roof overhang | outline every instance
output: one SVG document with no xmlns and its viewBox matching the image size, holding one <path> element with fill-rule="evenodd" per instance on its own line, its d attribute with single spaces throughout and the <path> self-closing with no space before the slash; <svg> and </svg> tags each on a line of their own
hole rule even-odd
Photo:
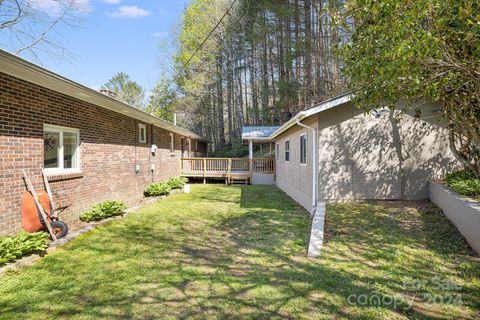
<svg viewBox="0 0 480 320">
<path fill-rule="evenodd" d="M 269 142 L 272 140 L 268 137 L 246 137 L 242 136 L 242 140 L 244 141 L 261 142 Z"/>
<path fill-rule="evenodd" d="M 0 49 L 0 72 L 40 86 L 101 107 L 127 116 L 184 136 L 208 143 L 209 140 L 190 131 L 174 125 L 157 117 L 140 110 L 74 81 L 53 72 Z"/>
<path fill-rule="evenodd" d="M 354 97 L 352 93 L 349 93 L 342 95 L 329 100 L 323 102 L 313 107 L 306 110 L 300 112 L 283 125 L 268 137 L 271 141 L 284 132 L 297 124 L 297 121 L 300 121 L 311 116 L 319 113 L 325 111 L 352 101 L 353 97 Z"/>
</svg>

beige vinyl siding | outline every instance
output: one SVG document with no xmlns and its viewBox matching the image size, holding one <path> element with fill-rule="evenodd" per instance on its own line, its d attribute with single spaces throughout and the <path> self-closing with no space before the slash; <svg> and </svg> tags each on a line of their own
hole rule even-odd
<svg viewBox="0 0 480 320">
<path fill-rule="evenodd" d="M 354 107 L 350 102 L 306 118 L 301 122 L 318 128 L 318 199 L 330 201 L 361 199 L 428 199 L 428 181 L 443 178 L 446 173 L 455 170 L 459 165 L 449 148 L 447 131 L 442 125 L 438 116 L 441 106 L 437 104 L 425 104 L 421 106 L 422 119 L 415 118 L 410 114 L 392 113 L 388 112 L 378 118 Z M 277 164 L 277 186 L 307 209 L 311 211 L 312 181 L 312 144 L 311 130 L 295 125 L 276 138 L 274 142 L 279 143 L 281 156 Z M 300 165 L 300 135 L 307 133 L 307 165 Z M 290 163 L 284 161 L 284 141 L 290 140 Z"/>
<path fill-rule="evenodd" d="M 428 199 L 428 180 L 441 178 L 448 172 L 459 166 L 448 146 L 447 131 L 441 125 L 437 116 L 440 105 L 426 104 L 421 106 L 423 119 L 415 119 L 412 115 L 389 112 L 378 118 L 355 108 L 350 103 L 319 114 L 319 199 L 343 200 L 356 199 Z"/>
<path fill-rule="evenodd" d="M 289 195 L 309 211 L 311 210 L 312 180 L 313 169 L 312 168 L 312 159 L 313 157 L 311 144 L 312 138 L 312 131 L 298 126 L 294 126 L 278 137 L 275 142 L 279 144 L 281 157 L 277 162 L 276 173 L 276 182 L 278 187 Z M 300 137 L 303 133 L 307 135 L 307 164 L 300 164 Z M 285 148 L 285 141 L 290 140 L 290 159 L 287 163 L 284 156 Z M 316 117 L 311 117 L 302 122 L 308 125 L 316 127 Z"/>
</svg>

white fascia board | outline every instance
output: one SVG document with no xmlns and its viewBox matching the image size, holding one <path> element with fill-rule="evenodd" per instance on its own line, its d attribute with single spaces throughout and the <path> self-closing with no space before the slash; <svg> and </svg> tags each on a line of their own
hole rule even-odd
<svg viewBox="0 0 480 320">
<path fill-rule="evenodd" d="M 349 102 L 352 100 L 353 96 L 352 94 L 348 94 L 341 96 L 327 101 L 319 105 L 309 109 L 305 110 L 305 116 L 308 117 L 310 116 L 324 111 Z"/>
<path fill-rule="evenodd" d="M 181 128 L 147 113 L 99 92 L 49 70 L 2 50 L 0 50 L 0 72 L 10 75 L 14 77 L 66 95 L 98 106 L 136 119 L 184 136 L 208 143 L 208 140 L 188 130 Z"/>
<path fill-rule="evenodd" d="M 305 118 L 305 111 L 302 111 L 296 115 L 278 129 L 268 137 L 270 138 L 268 139 L 272 140 L 282 133 L 287 130 L 291 127 L 295 125 L 297 120 L 303 120 L 301 119 Z"/>
<path fill-rule="evenodd" d="M 255 142 L 268 142 L 272 140 L 268 137 L 254 137 L 242 136 L 242 140 L 245 141 L 253 140 L 251 141 Z"/>
<path fill-rule="evenodd" d="M 273 133 L 269 137 L 269 139 L 273 139 L 296 124 L 297 120 L 301 120 L 303 119 L 335 107 L 349 102 L 353 99 L 353 94 L 349 93 L 326 101 L 316 106 L 306 110 L 300 112 L 283 125 Z"/>
</svg>

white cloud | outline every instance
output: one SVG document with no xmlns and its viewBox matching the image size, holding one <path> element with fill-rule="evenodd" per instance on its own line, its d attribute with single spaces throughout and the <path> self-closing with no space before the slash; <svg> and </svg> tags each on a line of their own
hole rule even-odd
<svg viewBox="0 0 480 320">
<path fill-rule="evenodd" d="M 105 3 L 112 4 L 118 4 L 122 1 L 120 0 L 104 0 Z"/>
<path fill-rule="evenodd" d="M 163 37 L 167 36 L 167 32 L 161 31 L 163 32 L 156 32 L 152 33 L 152 36 L 157 37 Z"/>
<path fill-rule="evenodd" d="M 28 0 L 29 5 L 34 9 L 48 14 L 52 16 L 58 15 L 65 10 L 83 12 L 89 12 L 93 10 L 92 6 L 90 4 L 90 0 L 76 0 L 72 1 L 50 0 Z"/>
<path fill-rule="evenodd" d="M 153 12 L 144 9 L 137 6 L 121 6 L 119 9 L 112 13 L 108 13 L 109 16 L 114 17 L 122 17 L 135 18 L 147 16 L 151 14 Z"/>
</svg>

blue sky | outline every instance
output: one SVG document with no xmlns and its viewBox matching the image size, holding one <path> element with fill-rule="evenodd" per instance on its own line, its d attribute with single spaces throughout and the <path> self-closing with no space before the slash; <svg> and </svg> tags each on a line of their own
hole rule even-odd
<svg viewBox="0 0 480 320">
<path fill-rule="evenodd" d="M 172 31 L 175 27 L 188 1 L 184 0 L 162 0 L 154 1 L 132 0 L 81 0 L 88 6 L 88 10 L 80 14 L 78 24 L 75 28 L 65 27 L 58 28 L 59 34 L 68 41 L 63 45 L 75 54 L 65 59 L 43 55 L 36 62 L 51 70 L 90 87 L 98 88 L 112 76 L 116 73 L 122 71 L 128 73 L 132 79 L 140 83 L 148 91 L 159 78 L 162 69 L 160 64 L 166 62 L 164 58 L 159 59 L 160 51 L 160 43 L 171 37 Z M 34 0 L 46 5 L 54 0 Z"/>
</svg>

